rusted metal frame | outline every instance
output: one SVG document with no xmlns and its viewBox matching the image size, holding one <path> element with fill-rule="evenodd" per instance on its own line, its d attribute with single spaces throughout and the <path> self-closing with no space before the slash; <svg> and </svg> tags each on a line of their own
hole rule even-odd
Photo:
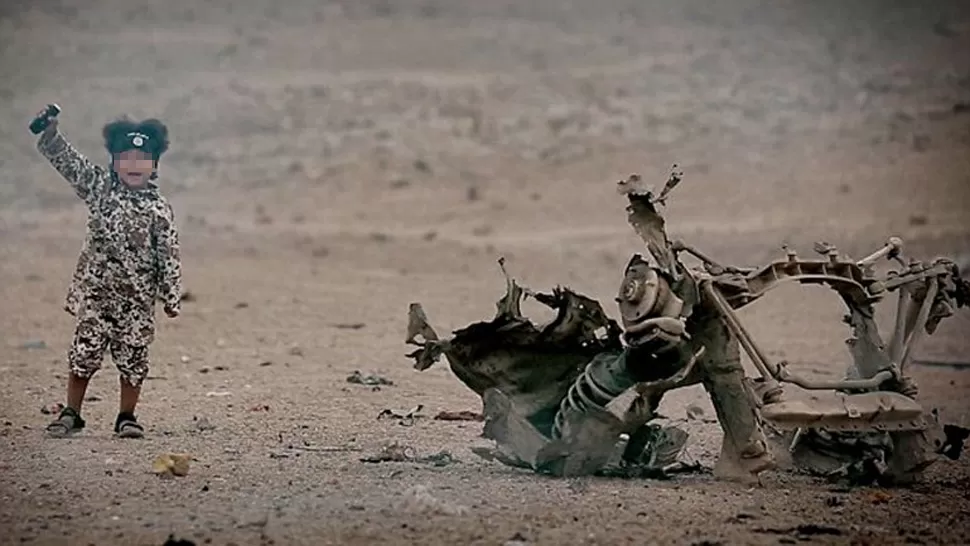
<svg viewBox="0 0 970 546">
<path fill-rule="evenodd" d="M 893 333 L 889 343 L 889 348 L 888 355 L 891 362 L 899 363 L 903 352 L 903 344 L 904 340 L 907 336 L 906 319 L 909 309 L 912 304 L 912 295 L 910 287 L 906 285 L 899 287 L 894 327 Z"/>
<path fill-rule="evenodd" d="M 727 303 L 723 297 L 710 281 L 706 280 L 702 282 L 702 288 L 722 314 L 728 326 L 736 336 L 766 383 L 766 387 L 770 390 L 778 386 L 778 382 L 792 383 L 808 390 L 824 390 L 857 389 L 862 390 L 877 389 L 884 382 L 895 377 L 895 370 L 884 370 L 867 379 L 826 381 L 810 380 L 791 373 L 784 366 L 770 362 L 741 323 L 734 311 Z"/>
<path fill-rule="evenodd" d="M 897 365 L 900 371 L 904 369 L 912 356 L 913 350 L 925 333 L 925 327 L 928 320 L 933 304 L 940 289 L 940 283 L 939 279 L 933 278 L 930 282 L 926 293 L 914 323 L 909 327 L 899 360 Z"/>
</svg>

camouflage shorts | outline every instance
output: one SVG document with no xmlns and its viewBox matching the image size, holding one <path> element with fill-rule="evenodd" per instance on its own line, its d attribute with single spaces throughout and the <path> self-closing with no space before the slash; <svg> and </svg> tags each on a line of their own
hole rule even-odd
<svg viewBox="0 0 970 546">
<path fill-rule="evenodd" d="M 73 341 L 69 352 L 68 359 L 71 374 L 81 378 L 91 378 L 101 367 L 106 351 L 110 351 L 112 359 L 125 381 L 133 387 L 139 387 L 147 376 L 149 370 L 148 345 L 137 346 L 119 341 L 116 329 L 110 319 L 96 313 L 85 312 L 78 319 Z"/>
</svg>

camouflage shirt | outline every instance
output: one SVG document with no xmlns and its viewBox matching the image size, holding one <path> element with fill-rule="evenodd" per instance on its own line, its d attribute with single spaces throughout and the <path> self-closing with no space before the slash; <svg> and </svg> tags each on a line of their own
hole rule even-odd
<svg viewBox="0 0 970 546">
<path fill-rule="evenodd" d="M 134 345 L 144 345 L 151 342 L 154 336 L 155 300 L 162 300 L 166 309 L 175 312 L 180 310 L 181 288 L 181 266 L 178 233 L 172 208 L 153 183 L 141 189 L 131 189 L 118 179 L 111 169 L 95 164 L 81 155 L 57 130 L 42 133 L 36 147 L 69 183 L 88 208 L 87 231 L 67 296 L 65 309 L 72 314 L 95 312 L 109 319 L 120 341 Z"/>
</svg>

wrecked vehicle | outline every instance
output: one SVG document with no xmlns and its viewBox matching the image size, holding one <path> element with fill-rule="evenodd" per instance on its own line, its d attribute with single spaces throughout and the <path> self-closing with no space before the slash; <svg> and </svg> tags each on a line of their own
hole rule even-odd
<svg viewBox="0 0 970 546">
<path fill-rule="evenodd" d="M 790 250 L 785 257 L 758 268 L 724 267 L 690 246 L 669 239 L 658 207 L 682 178 L 676 171 L 657 195 L 635 174 L 617 185 L 628 201 L 628 221 L 646 245 L 646 254 L 635 254 L 627 264 L 617 298 L 621 322 L 610 319 L 599 302 L 560 286 L 550 294 L 530 292 L 511 279 L 500 262 L 508 287 L 493 319 L 455 331 L 450 339 L 441 339 L 431 327 L 420 304 L 411 303 L 406 343 L 419 347 L 409 355 L 418 371 L 428 369 L 444 355 L 457 378 L 483 398 L 485 421 L 483 436 L 497 443 L 492 457 L 506 464 L 557 476 L 601 474 L 622 470 L 641 475 L 673 469 L 687 439 L 683 430 L 651 424 L 666 391 L 701 383 L 710 397 L 724 438 L 713 474 L 724 479 L 752 481 L 764 470 L 790 464 L 801 470 L 830 475 L 856 473 L 856 478 L 903 484 L 914 481 L 940 452 L 955 458 L 953 445 L 966 430 L 950 426 L 946 444 L 935 411 L 926 411 L 917 400 L 918 389 L 906 371 L 918 342 L 956 309 L 970 304 L 970 286 L 951 259 L 940 258 L 928 263 L 904 260 L 901 240 L 894 238 L 874 254 L 857 261 L 846 258 L 831 244 L 816 244 L 820 259 L 803 259 Z M 743 325 L 735 311 L 757 301 L 774 288 L 788 282 L 829 287 L 842 297 L 852 335 L 846 342 L 852 358 L 844 379 L 817 381 L 797 376 L 782 362 L 772 362 Z M 895 324 L 889 343 L 883 342 L 874 319 L 874 305 L 893 292 L 899 296 Z M 540 328 L 522 316 L 520 303 L 529 296 L 558 312 L 551 322 Z M 900 265 L 899 270 L 878 276 L 874 266 L 883 259 Z M 757 377 L 747 377 L 740 361 L 743 349 L 759 373 Z M 814 397 L 791 397 L 782 386 L 792 383 Z M 680 258 L 686 252 L 701 261 L 700 267 L 687 267 Z"/>
</svg>

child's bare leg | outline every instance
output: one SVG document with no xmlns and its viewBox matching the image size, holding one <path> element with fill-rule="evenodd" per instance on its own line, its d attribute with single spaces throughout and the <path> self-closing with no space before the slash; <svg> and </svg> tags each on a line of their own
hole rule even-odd
<svg viewBox="0 0 970 546">
<path fill-rule="evenodd" d="M 106 343 L 105 328 L 99 317 L 94 314 L 88 314 L 79 319 L 72 344 L 67 358 L 70 370 L 67 388 L 67 403 L 57 419 L 48 425 L 47 431 L 51 436 L 62 437 L 78 431 L 84 428 L 85 423 L 80 414 L 84 398 L 90 379 L 100 369 Z"/>
<path fill-rule="evenodd" d="M 67 407 L 71 408 L 80 414 L 85 394 L 89 384 L 90 377 L 81 377 L 72 373 L 69 376 L 67 388 Z"/>
<path fill-rule="evenodd" d="M 148 346 L 134 346 L 119 342 L 112 342 L 111 347 L 112 356 L 120 373 L 119 413 L 115 425 L 115 432 L 119 437 L 132 438 L 141 438 L 144 434 L 144 428 L 138 423 L 134 413 L 138 403 L 142 384 L 148 373 Z"/>
<path fill-rule="evenodd" d="M 120 394 L 119 413 L 124 414 L 134 414 L 139 399 L 141 387 L 133 387 L 123 375 L 120 378 Z"/>
</svg>

